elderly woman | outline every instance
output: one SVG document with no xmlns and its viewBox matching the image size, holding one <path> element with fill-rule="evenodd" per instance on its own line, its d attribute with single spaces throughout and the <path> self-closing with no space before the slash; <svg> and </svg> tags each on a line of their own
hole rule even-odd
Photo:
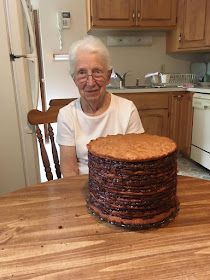
<svg viewBox="0 0 210 280">
<path fill-rule="evenodd" d="M 61 109 L 58 116 L 57 137 L 57 142 L 60 146 L 60 157 L 61 171 L 64 177 L 82 174 L 88 174 L 88 156 L 87 145 L 91 140 L 101 136 L 132 133 L 143 133 L 144 131 L 138 112 L 133 102 L 109 93 L 106 88 L 110 80 L 112 68 L 110 62 L 110 58 L 108 50 L 98 38 L 89 35 L 73 44 L 70 49 L 70 71 L 75 83 L 79 90 L 80 97 Z"/>
</svg>

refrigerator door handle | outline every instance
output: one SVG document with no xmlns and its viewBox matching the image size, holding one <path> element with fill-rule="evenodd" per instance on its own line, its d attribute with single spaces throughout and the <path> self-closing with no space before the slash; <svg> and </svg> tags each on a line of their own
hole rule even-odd
<svg viewBox="0 0 210 280">
<path fill-rule="evenodd" d="M 34 57 L 29 57 L 26 55 L 16 55 L 12 53 L 10 55 L 10 59 L 11 61 L 15 61 L 17 59 L 22 58 L 26 58 L 28 60 L 32 61 L 34 65 L 34 96 L 32 96 L 32 102 L 33 108 L 37 109 L 39 98 L 39 73 L 38 62 L 38 58 Z"/>
<path fill-rule="evenodd" d="M 16 55 L 12 53 L 10 53 L 10 59 L 11 61 L 15 61 L 15 59 L 22 58 L 27 58 L 27 55 Z"/>
<path fill-rule="evenodd" d="M 34 69 L 35 67 L 34 76 L 34 81 L 35 87 L 34 92 L 34 96 L 32 97 L 33 105 L 34 108 L 37 108 L 38 104 L 39 94 L 39 73 L 38 62 L 36 45 L 36 41 L 33 27 L 28 9 L 27 5 L 26 0 L 21 0 L 21 2 L 25 16 L 31 40 L 32 49 L 32 53 L 26 55 L 25 58 L 34 62 Z"/>
<path fill-rule="evenodd" d="M 34 64 L 34 96 L 32 96 L 32 98 L 33 108 L 37 109 L 38 105 L 39 97 L 39 73 L 38 62 L 38 58 L 36 57 L 30 57 L 32 58 L 27 57 L 26 59 L 31 60 Z"/>
</svg>

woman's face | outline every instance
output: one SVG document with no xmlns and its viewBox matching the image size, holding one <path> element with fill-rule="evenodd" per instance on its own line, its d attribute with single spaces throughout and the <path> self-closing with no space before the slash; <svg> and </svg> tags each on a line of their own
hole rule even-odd
<svg viewBox="0 0 210 280">
<path fill-rule="evenodd" d="M 78 56 L 74 76 L 74 80 L 79 90 L 81 97 L 88 101 L 97 101 L 105 95 L 106 91 L 106 87 L 110 79 L 111 71 L 108 71 L 107 66 L 103 58 L 99 54 L 89 53 L 79 53 Z"/>
</svg>

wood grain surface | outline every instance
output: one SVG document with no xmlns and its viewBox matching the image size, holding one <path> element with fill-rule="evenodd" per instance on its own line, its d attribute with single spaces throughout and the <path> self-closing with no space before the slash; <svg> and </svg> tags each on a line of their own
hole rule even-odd
<svg viewBox="0 0 210 280">
<path fill-rule="evenodd" d="M 88 212 L 86 205 L 87 176 L 78 176 L 71 179 L 61 179 L 30 187 L 0 197 L 0 279 L 24 279 L 47 280 L 58 279 L 81 280 L 85 279 L 92 280 L 138 279 L 161 280 L 167 279 L 192 280 L 201 280 L 210 279 L 210 181 L 186 177 L 178 177 L 178 195 L 180 202 L 180 211 L 175 220 L 165 227 L 153 230 L 135 232 L 111 225 L 99 220 Z"/>
</svg>

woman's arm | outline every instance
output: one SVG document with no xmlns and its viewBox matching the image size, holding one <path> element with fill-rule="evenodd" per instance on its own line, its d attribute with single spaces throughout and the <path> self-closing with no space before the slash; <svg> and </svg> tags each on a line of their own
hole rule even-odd
<svg viewBox="0 0 210 280">
<path fill-rule="evenodd" d="M 79 175 L 79 171 L 76 154 L 76 150 L 74 146 L 66 146 L 60 145 L 60 160 L 61 172 L 63 176 L 64 177 L 68 177 L 72 176 Z"/>
<path fill-rule="evenodd" d="M 145 132 L 143 126 L 137 109 L 135 105 L 133 103 L 132 105 L 132 110 L 129 121 L 126 133 L 143 133 Z"/>
</svg>

